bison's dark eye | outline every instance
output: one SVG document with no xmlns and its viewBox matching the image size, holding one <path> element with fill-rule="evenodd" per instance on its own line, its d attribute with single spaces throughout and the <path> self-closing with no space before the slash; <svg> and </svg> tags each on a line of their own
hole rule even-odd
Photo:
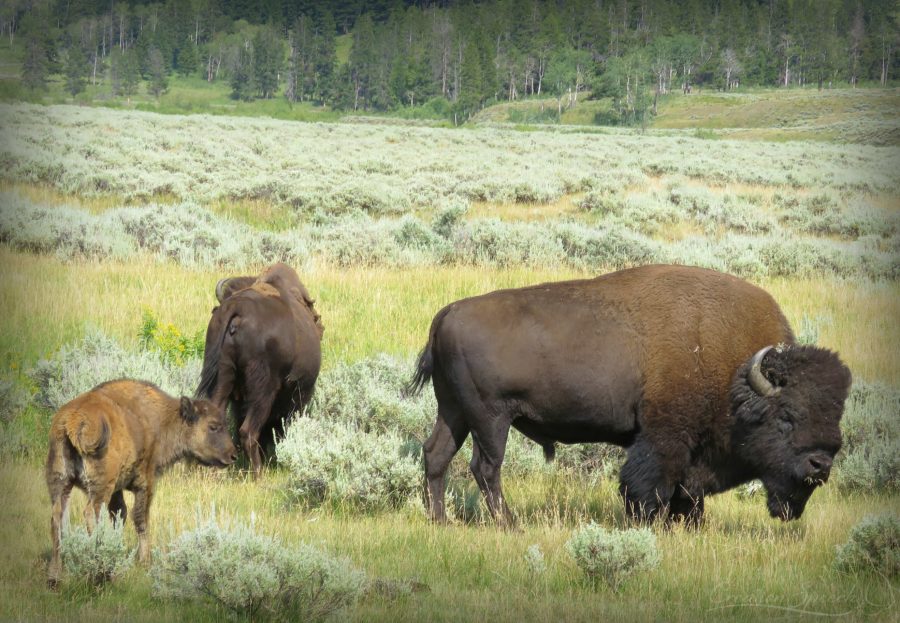
<svg viewBox="0 0 900 623">
<path fill-rule="evenodd" d="M 779 431 L 783 434 L 789 434 L 793 430 L 794 426 L 793 422 L 791 420 L 784 418 L 778 418 L 777 424 Z"/>
<path fill-rule="evenodd" d="M 214 433 L 219 431 L 221 427 L 218 423 L 213 423 L 209 425 L 209 431 Z"/>
</svg>

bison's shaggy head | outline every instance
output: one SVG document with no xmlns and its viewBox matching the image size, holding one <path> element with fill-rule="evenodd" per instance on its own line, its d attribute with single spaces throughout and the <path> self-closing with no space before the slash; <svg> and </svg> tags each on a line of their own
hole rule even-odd
<svg viewBox="0 0 900 623">
<path fill-rule="evenodd" d="M 814 489 L 827 481 L 835 455 L 841 447 L 840 421 L 851 382 L 851 373 L 834 352 L 811 346 L 789 346 L 780 350 L 769 347 L 760 351 L 738 369 L 731 388 L 733 424 L 732 447 L 738 458 L 767 488 L 769 514 L 784 520 L 799 518 Z"/>
</svg>

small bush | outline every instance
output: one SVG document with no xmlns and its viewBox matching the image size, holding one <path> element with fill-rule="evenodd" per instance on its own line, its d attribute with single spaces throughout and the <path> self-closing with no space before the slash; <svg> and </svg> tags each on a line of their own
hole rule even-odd
<svg viewBox="0 0 900 623">
<path fill-rule="evenodd" d="M 900 491 L 900 418 L 896 417 L 900 409 L 900 390 L 881 385 L 855 382 L 847 402 L 841 424 L 843 439 L 843 446 L 836 462 L 835 481 L 839 488 L 846 491 L 878 491 L 895 492 Z"/>
<path fill-rule="evenodd" d="M 99 518 L 93 532 L 89 533 L 84 526 L 64 529 L 60 543 L 60 553 L 65 570 L 75 581 L 83 581 L 97 589 L 125 572 L 132 566 L 135 550 L 126 547 L 123 534 L 123 521 L 110 519 L 105 504 L 101 509 Z"/>
<path fill-rule="evenodd" d="M 421 445 L 431 432 L 437 410 L 433 392 L 427 389 L 414 396 L 406 395 L 405 388 L 411 376 L 412 363 L 405 359 L 380 354 L 354 363 L 341 363 L 321 375 L 318 381 L 313 406 L 316 417 L 331 421 L 352 424 L 369 432 L 381 434 L 391 432 L 398 434 L 406 441 L 414 440 Z"/>
<path fill-rule="evenodd" d="M 352 424 L 305 417 L 294 421 L 288 428 L 284 438 L 275 446 L 279 463 L 287 467 L 289 474 L 289 492 L 303 503 L 315 505 L 327 500 L 363 509 L 396 508 L 406 503 L 420 490 L 422 473 L 419 465 L 418 444 L 410 444 L 398 433 L 391 431 L 381 433 L 369 432 Z"/>
<path fill-rule="evenodd" d="M 847 543 L 837 547 L 835 566 L 838 570 L 848 572 L 874 572 L 892 579 L 900 576 L 900 517 L 893 515 L 868 515 L 850 530 Z"/>
<path fill-rule="evenodd" d="M 27 392 L 22 388 L 13 380 L 9 378 L 0 378 L 0 424 L 7 424 L 13 421 L 22 411 L 28 403 L 29 399 Z"/>
<path fill-rule="evenodd" d="M 258 617 L 279 620 L 299 620 L 318 621 L 354 603 L 365 587 L 366 581 L 364 573 L 353 566 L 349 560 L 334 557 L 308 544 L 288 546 L 275 537 L 258 534 L 253 525 L 238 524 L 229 529 L 218 526 L 214 513 L 205 524 L 192 531 L 181 534 L 169 547 L 168 552 L 155 554 L 156 561 L 151 569 L 155 595 L 160 598 L 206 601 L 226 608 L 234 614 L 251 620 Z"/>
<path fill-rule="evenodd" d="M 657 566 L 660 558 L 655 535 L 647 528 L 612 531 L 592 523 L 575 532 L 566 544 L 567 550 L 591 582 L 604 581 L 613 591 L 617 591 L 631 575 L 643 571 L 649 571 Z"/>
<path fill-rule="evenodd" d="M 532 575 L 537 576 L 544 574 L 547 568 L 543 552 L 538 544 L 533 544 L 528 547 L 524 557 L 527 568 Z"/>
<path fill-rule="evenodd" d="M 134 353 L 125 350 L 113 339 L 97 331 L 90 331 L 81 340 L 64 346 L 51 358 L 38 361 L 34 368 L 28 373 L 38 390 L 33 400 L 37 405 L 54 411 L 77 396 L 106 381 L 119 378 L 150 379 L 167 392 L 174 395 L 189 395 L 193 393 L 201 367 L 201 360 L 193 359 L 180 366 L 165 361 L 155 352 L 146 351 Z"/>
</svg>

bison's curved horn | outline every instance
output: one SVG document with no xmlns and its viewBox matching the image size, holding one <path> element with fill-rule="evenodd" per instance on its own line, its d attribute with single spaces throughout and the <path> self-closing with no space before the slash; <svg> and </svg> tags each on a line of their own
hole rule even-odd
<svg viewBox="0 0 900 623">
<path fill-rule="evenodd" d="M 779 388 L 776 388 L 763 374 L 761 370 L 761 363 L 764 357 L 773 347 L 767 346 L 758 351 L 752 358 L 750 368 L 747 374 L 747 380 L 753 390 L 761 396 L 773 396 L 779 392 Z"/>
<path fill-rule="evenodd" d="M 223 302 L 223 290 L 225 282 L 228 281 L 228 278 L 223 278 L 218 281 L 215 288 L 215 294 L 217 299 L 220 303 Z"/>
</svg>

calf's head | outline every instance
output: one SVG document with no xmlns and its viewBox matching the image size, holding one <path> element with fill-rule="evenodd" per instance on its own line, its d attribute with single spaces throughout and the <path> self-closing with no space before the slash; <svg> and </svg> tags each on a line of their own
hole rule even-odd
<svg viewBox="0 0 900 623">
<path fill-rule="evenodd" d="M 770 515 L 785 520 L 800 518 L 814 489 L 828 481 L 834 458 L 841 446 L 840 421 L 851 382 L 851 374 L 834 352 L 811 346 L 788 346 L 781 350 L 766 346 L 738 369 L 732 385 L 731 394 L 733 423 L 732 447 L 741 463 L 749 467 L 753 477 L 759 478 L 766 487 Z"/>
<path fill-rule="evenodd" d="M 211 466 L 224 467 L 234 462 L 237 458 L 237 450 L 234 445 L 227 425 L 224 410 L 218 408 L 210 401 L 203 399 L 191 399 L 185 396 L 181 398 L 180 407 L 180 416 L 188 425 L 187 443 L 189 454 L 199 462 Z"/>
</svg>

